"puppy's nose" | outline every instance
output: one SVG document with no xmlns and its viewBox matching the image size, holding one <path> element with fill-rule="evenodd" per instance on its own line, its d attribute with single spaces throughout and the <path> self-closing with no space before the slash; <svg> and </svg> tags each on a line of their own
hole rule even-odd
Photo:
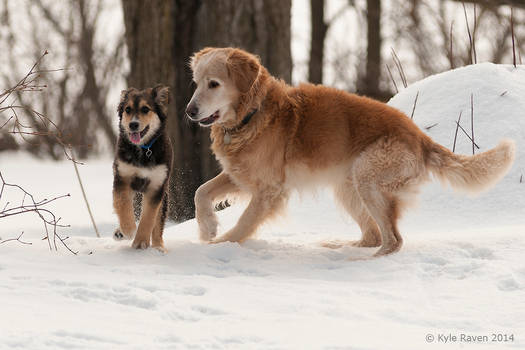
<svg viewBox="0 0 525 350">
<path fill-rule="evenodd" d="M 129 129 L 133 131 L 138 130 L 139 126 L 139 122 L 133 121 L 129 123 Z"/>
<path fill-rule="evenodd" d="M 196 105 L 188 105 L 187 109 L 186 110 L 186 114 L 191 118 L 192 118 L 196 117 L 198 113 L 198 109 Z"/>
</svg>

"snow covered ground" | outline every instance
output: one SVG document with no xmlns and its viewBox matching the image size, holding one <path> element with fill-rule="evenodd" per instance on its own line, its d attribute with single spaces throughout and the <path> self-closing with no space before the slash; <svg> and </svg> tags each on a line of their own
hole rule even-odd
<svg viewBox="0 0 525 350">
<path fill-rule="evenodd" d="M 520 176 L 525 174 L 525 106 L 525 68 L 481 64 L 434 76 L 408 87 L 389 103 L 411 114 L 416 93 L 420 92 L 413 119 L 422 128 L 438 123 L 427 131 L 435 140 L 451 149 L 458 113 L 463 110 L 461 125 L 470 132 L 470 95 L 474 96 L 474 137 L 483 152 L 505 137 L 516 139 L 518 150 L 516 163 L 507 177 L 490 191 L 475 198 L 462 197 L 432 182 L 423 188 L 418 207 L 408 211 L 399 226 L 406 242 L 399 254 L 366 261 L 348 261 L 349 257 L 370 256 L 375 249 L 346 247 L 335 251 L 318 246 L 325 239 L 359 239 L 359 228 L 334 205 L 329 191 L 298 195 L 291 200 L 288 215 L 263 227 L 256 238 L 241 246 L 229 243 L 210 245 L 198 243 L 195 221 L 169 226 L 164 233 L 168 252 L 165 256 L 154 250 L 136 251 L 129 248 L 130 242 L 114 242 L 110 237 L 117 221 L 111 206 L 111 158 L 91 160 L 80 168 L 103 238 L 95 238 L 74 175 L 73 166 L 67 162 L 53 163 L 18 154 L 0 155 L 0 170 L 7 181 L 17 183 L 42 198 L 70 192 L 73 197 L 57 201 L 52 209 L 73 227 L 62 230 L 72 249 L 80 251 L 75 257 L 64 249 L 50 253 L 38 220 L 29 215 L 0 222 L 0 239 L 14 238 L 24 231 L 23 238 L 33 245 L 10 242 L 0 245 L 0 349 L 189 349 L 525 349 L 525 180 L 520 184 Z M 242 209 L 242 203 L 219 213 L 224 230 L 233 225 Z M 471 144 L 464 134 L 458 134 L 457 152 L 471 154 Z M 461 341 L 461 334 L 489 337 L 477 343 Z M 507 342 L 493 342 L 493 334 L 507 335 Z"/>
</svg>

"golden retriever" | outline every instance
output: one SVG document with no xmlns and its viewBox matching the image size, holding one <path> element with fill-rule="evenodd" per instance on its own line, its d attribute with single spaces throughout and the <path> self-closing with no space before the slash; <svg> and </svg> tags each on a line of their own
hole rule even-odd
<svg viewBox="0 0 525 350">
<path fill-rule="evenodd" d="M 457 155 L 435 142 L 425 134 L 402 112 L 380 102 L 321 85 L 302 84 L 294 88 L 271 76 L 256 56 L 237 48 L 205 48 L 191 57 L 191 69 L 197 87 L 186 109 L 189 118 L 203 126 L 211 126 L 212 149 L 223 170 L 218 176 L 199 187 L 195 195 L 196 215 L 202 240 L 214 243 L 227 241 L 242 242 L 255 233 L 258 226 L 271 216 L 282 211 L 292 190 L 313 186 L 328 185 L 334 188 L 335 197 L 358 224 L 362 232 L 361 240 L 347 243 L 361 247 L 380 247 L 374 256 L 380 256 L 398 251 L 403 243 L 397 227 L 398 218 L 419 186 L 428 179 L 430 173 L 457 189 L 476 192 L 486 189 L 502 178 L 512 165 L 515 153 L 513 141 L 504 140 L 496 148 L 473 156 Z M 233 228 L 216 239 L 218 221 L 214 212 L 214 202 L 236 192 L 250 195 L 249 204 Z"/>
</svg>

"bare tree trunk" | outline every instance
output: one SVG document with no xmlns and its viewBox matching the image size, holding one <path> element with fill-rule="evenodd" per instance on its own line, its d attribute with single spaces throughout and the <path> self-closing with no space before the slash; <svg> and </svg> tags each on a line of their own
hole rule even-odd
<svg viewBox="0 0 525 350">
<path fill-rule="evenodd" d="M 170 217 L 178 222 L 194 217 L 194 205 L 193 198 L 196 190 L 200 184 L 218 173 L 218 167 L 209 149 L 209 130 L 200 128 L 197 124 L 190 123 L 183 113 L 192 94 L 191 87 L 192 76 L 188 63 L 188 59 L 195 50 L 194 34 L 199 23 L 197 12 L 202 5 L 202 1 L 186 0 L 176 0 L 174 17 L 175 25 L 173 60 L 175 68 L 175 78 L 173 95 L 176 103 L 176 117 L 177 123 L 172 123 L 169 130 L 172 139 L 176 134 L 176 138 L 172 140 L 175 158 L 170 187 L 171 204 Z M 175 110 L 174 106 L 169 107 Z"/>
<path fill-rule="evenodd" d="M 188 65 L 188 60 L 192 53 L 206 46 L 234 46 L 243 48 L 259 55 L 262 61 L 273 74 L 290 82 L 292 65 L 290 45 L 290 22 L 291 0 L 248 0 L 239 2 L 234 0 L 154 0 L 149 2 L 138 0 L 122 0 L 126 30 L 126 38 L 131 66 L 131 70 L 128 80 L 130 86 L 141 88 L 158 83 L 163 83 L 171 86 L 172 103 L 169 107 L 169 119 L 168 127 L 174 151 L 174 159 L 170 189 L 171 202 L 169 217 L 178 222 L 194 217 L 194 206 L 193 197 L 198 186 L 218 173 L 219 167 L 210 150 L 209 130 L 200 128 L 194 124 L 190 124 L 184 114 L 185 107 L 191 96 L 191 72 Z"/>
<path fill-rule="evenodd" d="M 230 46 L 239 47 L 259 55 L 263 64 L 267 67 L 270 73 L 291 83 L 292 62 L 290 44 L 291 34 L 290 30 L 291 22 L 291 0 L 245 0 L 241 1 L 235 0 L 203 0 L 198 16 L 199 19 L 195 41 L 195 45 L 197 49 L 207 46 L 214 46 L 223 47 Z"/>
<path fill-rule="evenodd" d="M 381 0 L 367 0 L 367 49 L 366 70 L 363 78 L 358 87 L 358 92 L 371 97 L 379 99 L 384 99 L 383 93 L 380 90 L 379 86 L 381 71 L 381 44 L 382 40 L 381 35 L 381 20 Z"/>
<path fill-rule="evenodd" d="M 328 27 L 324 20 L 324 0 L 310 0 L 311 10 L 311 39 L 310 56 L 308 76 L 309 82 L 316 84 L 322 84 L 323 78 L 323 66 L 324 46 L 326 34 Z"/>
<path fill-rule="evenodd" d="M 147 87 L 160 82 L 173 82 L 175 77 L 175 69 L 173 59 L 175 28 L 174 16 L 175 8 L 175 1 L 155 0 L 148 1 L 124 0 L 122 1 L 126 34 L 126 40 L 131 67 L 128 81 L 129 85 L 139 88 Z M 171 116 L 175 116 L 175 107 L 170 105 Z"/>
<path fill-rule="evenodd" d="M 105 110 L 103 100 L 100 95 L 100 87 L 97 83 L 95 72 L 95 65 L 93 61 L 95 59 L 94 48 L 94 39 L 95 29 L 93 24 L 88 23 L 85 0 L 78 0 L 77 4 L 80 17 L 80 23 L 83 35 L 78 43 L 80 52 L 80 58 L 84 66 L 85 83 L 83 92 L 79 96 L 79 100 L 76 105 L 81 104 L 83 99 L 87 99 L 91 101 L 91 106 L 87 107 L 93 108 L 97 117 L 96 120 L 111 145 L 115 145 L 117 139 L 111 122 Z M 79 149 L 78 156 L 81 159 L 87 158 L 88 153 L 87 143 L 83 143 Z M 87 130 L 84 128 L 79 128 L 79 130 Z"/>
</svg>

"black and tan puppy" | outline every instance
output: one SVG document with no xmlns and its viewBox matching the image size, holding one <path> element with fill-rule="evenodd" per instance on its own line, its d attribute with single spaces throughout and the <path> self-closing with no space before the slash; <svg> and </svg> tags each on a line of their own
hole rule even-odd
<svg viewBox="0 0 525 350">
<path fill-rule="evenodd" d="M 131 239 L 135 235 L 132 248 L 145 249 L 151 245 L 159 250 L 164 251 L 162 235 L 165 221 L 168 201 L 167 196 L 167 190 L 172 160 L 172 151 L 168 136 L 166 132 L 167 106 L 169 102 L 169 91 L 167 87 L 161 85 L 140 91 L 134 88 L 122 91 L 120 102 L 118 106 L 119 124 L 119 136 L 114 164 L 113 202 L 119 221 L 119 225 L 114 234 L 115 239 Z M 133 207 L 133 198 L 136 191 L 143 194 L 141 215 L 138 227 L 136 226 Z"/>
</svg>

